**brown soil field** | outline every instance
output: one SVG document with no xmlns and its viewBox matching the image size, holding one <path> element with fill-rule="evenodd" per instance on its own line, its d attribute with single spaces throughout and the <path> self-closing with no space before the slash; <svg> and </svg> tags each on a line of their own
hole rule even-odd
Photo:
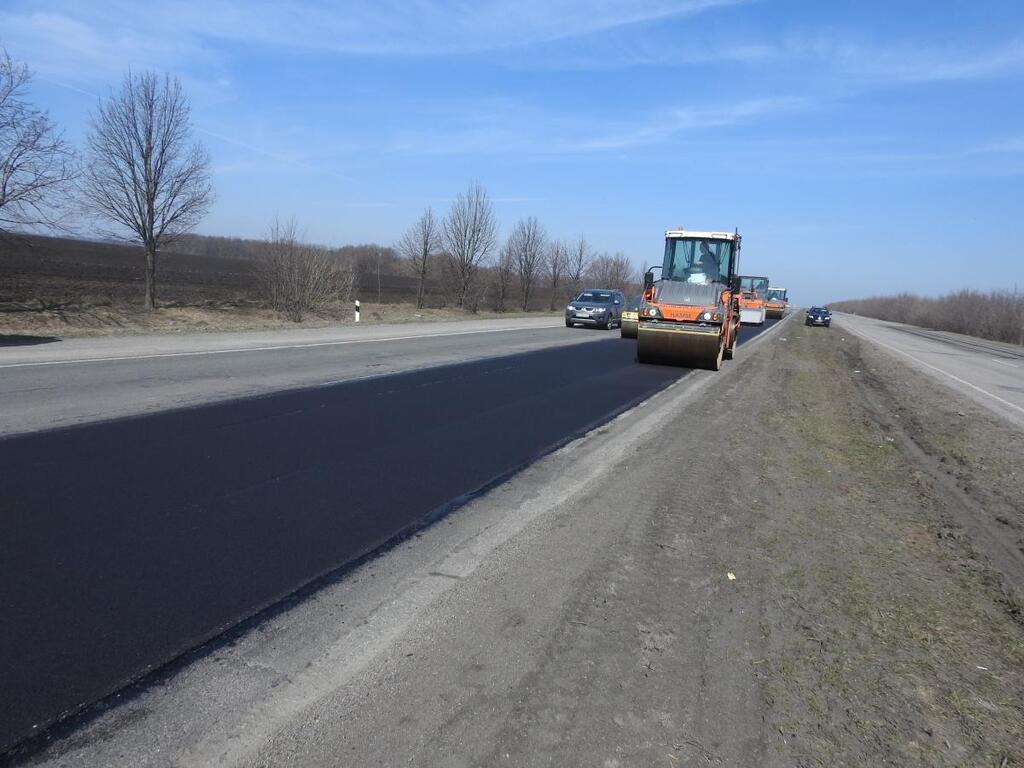
<svg viewBox="0 0 1024 768">
<path fill-rule="evenodd" d="M 169 253 L 158 262 L 158 310 L 148 313 L 142 310 L 143 256 L 140 248 L 113 243 L 29 236 L 0 241 L 0 335 L 70 336 L 241 330 L 296 327 L 261 303 L 256 292 L 251 259 L 183 253 Z M 414 307 L 415 280 L 408 276 L 391 274 L 372 279 L 362 292 L 362 321 L 374 323 L 419 322 L 467 318 L 512 317 L 525 313 L 481 311 L 475 314 L 444 306 L 436 291 L 428 296 L 431 306 L 419 310 Z M 307 328 L 353 322 L 352 304 L 338 301 L 310 315 L 303 323 Z"/>
</svg>

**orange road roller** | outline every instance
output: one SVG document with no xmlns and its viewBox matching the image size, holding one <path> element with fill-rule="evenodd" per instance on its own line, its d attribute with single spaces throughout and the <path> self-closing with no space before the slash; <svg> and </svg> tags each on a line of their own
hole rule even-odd
<svg viewBox="0 0 1024 768">
<path fill-rule="evenodd" d="M 665 251 L 662 265 L 651 269 L 645 275 L 638 325 L 638 361 L 719 370 L 724 359 L 732 359 L 740 324 L 738 263 L 741 241 L 740 233 L 701 232 L 676 229 L 665 232 Z M 657 279 L 654 270 L 661 270 Z"/>
<path fill-rule="evenodd" d="M 740 294 L 739 298 L 740 314 L 740 324 L 762 326 L 766 319 L 766 296 L 769 284 L 769 278 L 758 276 L 739 276 Z"/>
<path fill-rule="evenodd" d="M 785 314 L 789 306 L 786 288 L 776 287 L 769 287 L 766 296 L 766 317 L 772 319 L 781 319 Z"/>
</svg>

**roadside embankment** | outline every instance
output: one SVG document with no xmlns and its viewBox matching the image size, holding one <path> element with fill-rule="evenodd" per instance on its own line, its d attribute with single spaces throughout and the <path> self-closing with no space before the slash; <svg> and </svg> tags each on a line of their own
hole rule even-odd
<svg viewBox="0 0 1024 768">
<path fill-rule="evenodd" d="M 65 338 L 124 335 L 201 333 L 255 330 L 280 330 L 355 326 L 353 303 L 337 304 L 320 313 L 312 313 L 301 323 L 296 323 L 254 301 L 178 303 L 165 303 L 149 313 L 138 306 L 107 302 L 47 307 L 0 307 L 0 347 L 18 343 L 18 337 L 43 337 L 56 336 Z M 475 313 L 454 308 L 416 308 L 414 304 L 385 304 L 362 302 L 360 325 L 409 324 L 444 321 L 548 317 L 561 318 L 561 312 L 502 312 L 482 311 Z"/>
<path fill-rule="evenodd" d="M 1020 488 L 1024 439 L 987 413 L 852 336 L 822 329 L 792 328 L 786 343 L 776 345 L 770 394 L 759 409 L 758 423 L 767 428 L 761 471 L 765 485 L 759 503 L 766 506 L 753 540 L 764 569 L 764 619 L 768 648 L 760 676 L 781 750 L 807 765 L 1007 765 L 1024 761 L 1024 633 L 1020 597 L 1020 558 L 1004 547 L 1021 512 L 1010 511 Z M 959 490 L 946 482 L 935 466 L 957 467 Z"/>
</svg>

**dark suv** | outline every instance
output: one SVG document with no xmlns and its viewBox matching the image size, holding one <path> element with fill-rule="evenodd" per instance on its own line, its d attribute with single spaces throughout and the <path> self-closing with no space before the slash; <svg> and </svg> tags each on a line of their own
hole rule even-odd
<svg viewBox="0 0 1024 768">
<path fill-rule="evenodd" d="M 826 307 L 813 307 L 807 310 L 805 324 L 808 326 L 821 326 L 830 327 L 831 317 L 831 311 Z"/>
<path fill-rule="evenodd" d="M 621 291 L 614 289 L 586 289 L 577 296 L 567 307 L 565 313 L 565 323 L 567 328 L 576 325 L 588 325 L 602 328 L 606 330 L 616 327 L 621 327 L 621 315 L 625 297 Z"/>
</svg>

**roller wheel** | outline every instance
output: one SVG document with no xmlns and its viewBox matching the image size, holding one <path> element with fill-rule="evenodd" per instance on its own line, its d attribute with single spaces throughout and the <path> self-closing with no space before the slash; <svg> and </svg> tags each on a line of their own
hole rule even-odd
<svg viewBox="0 0 1024 768">
<path fill-rule="evenodd" d="M 712 360 L 709 366 L 709 369 L 715 371 L 719 371 L 721 368 L 725 351 L 724 344 L 719 344 L 717 356 Z"/>
</svg>

